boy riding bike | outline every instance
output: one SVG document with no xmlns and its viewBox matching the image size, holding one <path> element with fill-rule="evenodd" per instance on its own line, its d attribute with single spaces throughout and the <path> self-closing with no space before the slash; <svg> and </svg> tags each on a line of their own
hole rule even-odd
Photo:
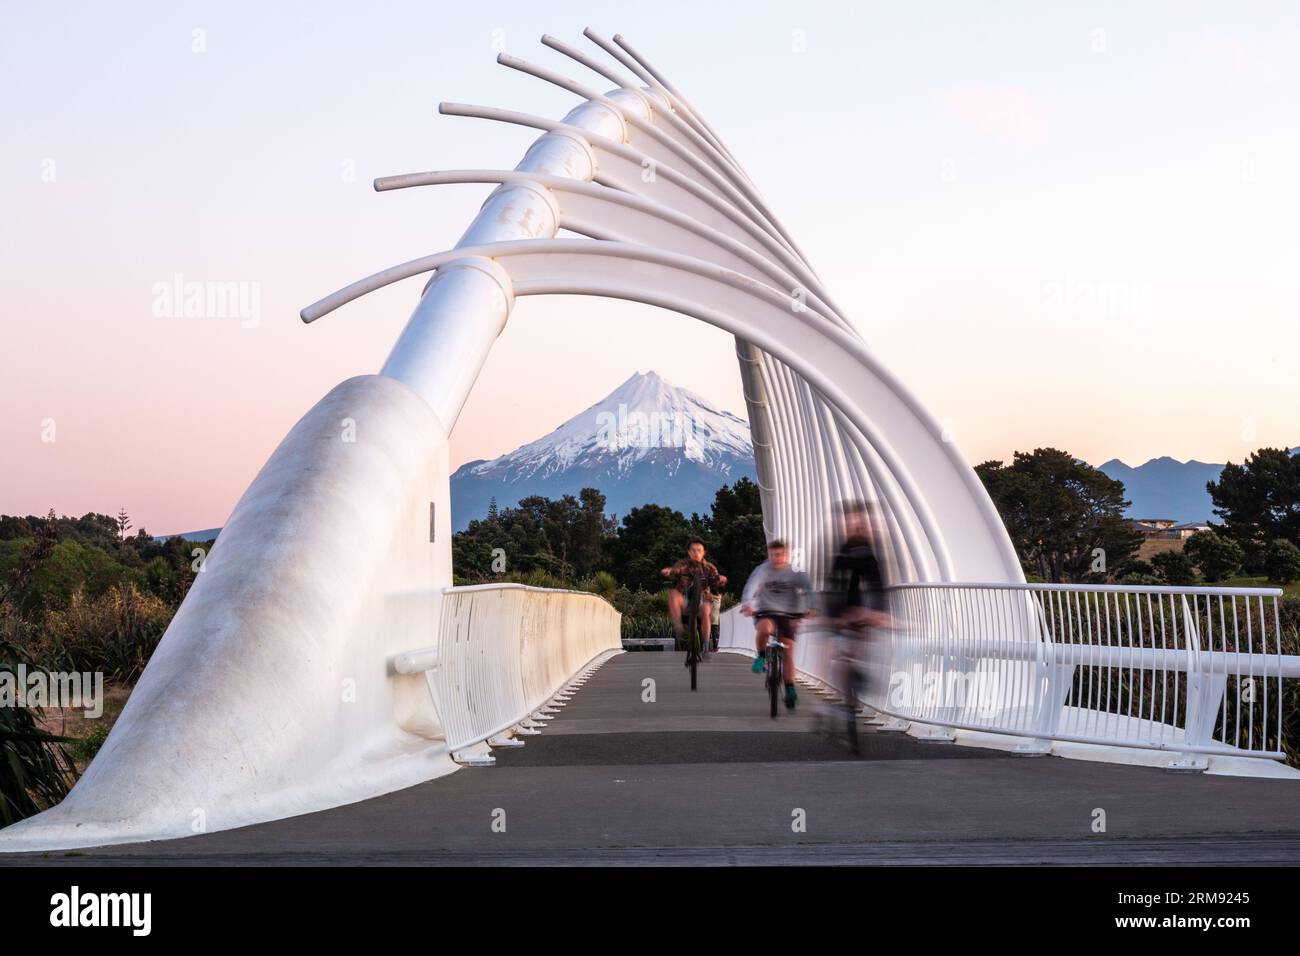
<svg viewBox="0 0 1300 956">
<path fill-rule="evenodd" d="M 779 539 L 768 544 L 768 559 L 756 568 L 748 580 L 741 601 L 741 613 L 755 618 L 757 657 L 752 668 L 755 673 L 763 673 L 767 643 L 774 634 L 783 645 L 783 672 L 785 687 L 785 701 L 787 709 L 793 709 L 796 703 L 794 649 L 797 621 L 812 612 L 808 609 L 807 598 L 812 586 L 808 575 L 789 566 L 787 545 Z"/>
<path fill-rule="evenodd" d="M 700 538 L 692 538 L 688 544 L 687 557 L 666 568 L 661 569 L 661 576 L 670 579 L 671 587 L 669 594 L 669 612 L 678 644 L 682 642 L 684 630 L 683 614 L 687 595 L 693 583 L 702 588 L 699 603 L 699 621 L 706 640 L 710 634 L 714 594 L 725 588 L 727 578 L 719 573 L 716 567 L 705 559 L 705 544 Z"/>
</svg>

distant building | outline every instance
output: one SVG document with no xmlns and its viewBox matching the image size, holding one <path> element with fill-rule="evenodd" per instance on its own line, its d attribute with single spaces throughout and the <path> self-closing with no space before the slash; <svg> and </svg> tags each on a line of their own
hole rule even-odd
<svg viewBox="0 0 1300 956">
<path fill-rule="evenodd" d="M 1209 530 L 1209 525 L 1204 522 L 1194 522 L 1178 523 L 1171 519 L 1145 519 L 1129 519 L 1129 525 L 1148 539 L 1185 540 L 1200 531 Z"/>
<path fill-rule="evenodd" d="M 1144 518 L 1140 519 L 1129 519 L 1130 526 L 1148 538 L 1177 538 L 1181 536 L 1172 532 L 1178 523 L 1173 519 L 1155 518 Z"/>
</svg>

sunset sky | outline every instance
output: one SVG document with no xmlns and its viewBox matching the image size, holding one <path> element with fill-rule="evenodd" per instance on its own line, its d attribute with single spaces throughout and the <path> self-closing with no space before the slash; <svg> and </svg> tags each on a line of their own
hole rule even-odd
<svg viewBox="0 0 1300 956">
<path fill-rule="evenodd" d="M 500 48 L 606 90 L 610 85 L 536 42 L 544 31 L 604 57 L 580 36 L 583 26 L 625 35 L 673 79 L 718 130 L 870 344 L 949 428 L 972 463 L 1049 443 L 1094 463 L 1164 456 L 1238 462 L 1255 447 L 1300 445 L 1300 8 L 1293 4 L 1105 3 L 323 3 L 10 4 L 0 30 L 0 264 L 0 514 L 129 510 L 137 525 L 157 534 L 218 526 L 292 423 L 342 378 L 378 371 L 423 285 L 411 279 L 304 327 L 299 308 L 362 275 L 454 244 L 491 187 L 455 186 L 374 194 L 373 177 L 416 170 L 515 166 L 536 132 L 437 114 L 440 99 L 508 107 L 559 119 L 575 97 L 493 63 Z M 536 298 L 520 301 L 453 435 L 453 463 L 494 456 L 545 433 L 640 370 L 651 370 L 743 415 L 732 342 L 723 333 L 648 308 L 589 299 Z M 257 317 L 188 317 L 157 302 L 174 280 L 244 283 Z"/>
</svg>

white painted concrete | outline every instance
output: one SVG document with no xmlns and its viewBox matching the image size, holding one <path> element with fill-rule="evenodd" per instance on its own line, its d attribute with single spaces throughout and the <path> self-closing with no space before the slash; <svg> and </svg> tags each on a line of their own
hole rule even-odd
<svg viewBox="0 0 1300 956">
<path fill-rule="evenodd" d="M 237 505 L 99 754 L 68 797 L 54 809 L 0 832 L 0 849 L 79 846 L 187 835 L 197 829 L 218 830 L 334 806 L 413 784 L 454 769 L 442 745 L 399 730 L 394 711 L 416 677 L 389 677 L 389 656 L 430 641 L 440 609 L 440 588 L 451 581 L 449 553 L 429 543 L 429 502 L 435 503 L 439 538 L 450 537 L 446 436 L 428 405 L 404 384 L 378 376 L 364 376 L 339 384 L 289 432 Z"/>
</svg>

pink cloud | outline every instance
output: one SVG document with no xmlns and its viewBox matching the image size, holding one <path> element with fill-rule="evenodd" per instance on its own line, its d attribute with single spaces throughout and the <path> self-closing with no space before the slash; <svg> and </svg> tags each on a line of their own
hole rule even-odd
<svg viewBox="0 0 1300 956">
<path fill-rule="evenodd" d="M 1028 145 L 1037 145 L 1045 140 L 1050 123 L 1049 112 L 1036 101 L 1025 88 L 1013 86 L 965 86 L 953 88 L 945 95 L 945 104 L 948 110 L 964 122 L 986 135 L 992 136 L 1003 142 L 1017 142 Z"/>
</svg>

